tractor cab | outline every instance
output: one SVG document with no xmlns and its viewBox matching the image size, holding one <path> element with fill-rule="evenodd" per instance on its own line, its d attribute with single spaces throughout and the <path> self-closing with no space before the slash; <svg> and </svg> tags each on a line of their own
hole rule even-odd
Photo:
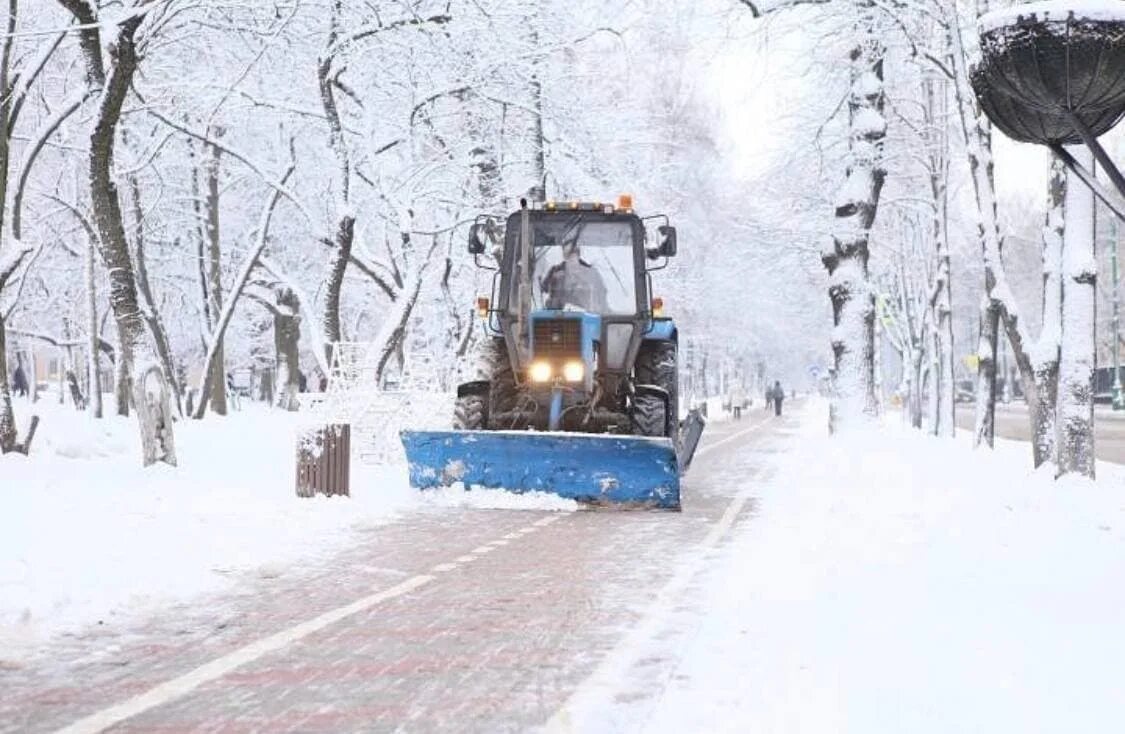
<svg viewBox="0 0 1125 734">
<path fill-rule="evenodd" d="M 654 312 L 649 269 L 655 259 L 675 253 L 675 229 L 665 224 L 659 227 L 662 245 L 647 250 L 645 222 L 633 211 L 631 197 L 621 196 L 617 205 L 587 202 L 533 203 L 510 215 L 504 227 L 499 271 L 488 313 L 489 332 L 505 338 L 519 380 L 547 384 L 561 378 L 570 383 L 589 383 L 594 373 L 611 383 L 604 386 L 610 392 L 631 369 L 644 336 L 652 331 Z M 470 251 L 474 252 L 474 239 L 482 236 L 483 228 L 470 233 Z"/>
</svg>

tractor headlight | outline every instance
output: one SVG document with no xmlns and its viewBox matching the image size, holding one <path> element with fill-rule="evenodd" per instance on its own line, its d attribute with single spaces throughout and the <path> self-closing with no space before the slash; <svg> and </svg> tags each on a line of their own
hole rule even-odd
<svg viewBox="0 0 1125 734">
<path fill-rule="evenodd" d="M 570 361 L 565 364 L 563 370 L 563 376 L 565 381 L 570 382 L 578 382 L 583 381 L 585 369 L 583 363 L 576 361 Z"/>
<path fill-rule="evenodd" d="M 551 379 L 552 375 L 551 365 L 545 361 L 536 361 L 531 364 L 528 371 L 528 374 L 531 381 L 540 383 L 547 382 Z"/>
</svg>

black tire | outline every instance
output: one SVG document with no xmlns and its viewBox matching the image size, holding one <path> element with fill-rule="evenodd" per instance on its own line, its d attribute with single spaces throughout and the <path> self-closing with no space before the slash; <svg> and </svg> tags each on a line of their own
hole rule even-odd
<svg viewBox="0 0 1125 734">
<path fill-rule="evenodd" d="M 488 428 L 498 430 L 514 428 L 509 421 L 507 425 L 502 416 L 515 410 L 518 404 L 519 395 L 511 362 L 505 342 L 502 338 L 492 338 L 484 347 L 486 351 L 482 358 L 486 363 L 489 374 L 490 388 L 488 398 Z"/>
<path fill-rule="evenodd" d="M 668 405 L 671 416 L 669 424 L 672 439 L 676 437 L 679 412 L 677 346 L 674 342 L 652 341 L 642 343 L 634 367 L 634 380 L 637 385 L 650 385 L 663 389 L 668 395 Z M 634 421 L 642 435 L 666 436 L 664 417 L 664 401 L 656 396 L 638 395 L 634 403 Z"/>
<path fill-rule="evenodd" d="M 487 418 L 487 396 L 480 394 L 467 394 L 456 398 L 452 426 L 454 430 L 482 430 L 486 428 Z"/>
<path fill-rule="evenodd" d="M 663 399 L 657 396 L 649 395 L 636 395 L 634 399 L 633 421 L 637 435 L 657 437 L 666 436 L 665 405 Z"/>
</svg>

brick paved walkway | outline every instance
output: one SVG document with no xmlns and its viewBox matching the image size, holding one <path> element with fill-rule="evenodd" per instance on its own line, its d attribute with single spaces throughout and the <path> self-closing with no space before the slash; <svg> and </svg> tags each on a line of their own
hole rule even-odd
<svg viewBox="0 0 1125 734">
<path fill-rule="evenodd" d="M 52 643 L 44 655 L 19 668 L 0 670 L 0 732 L 52 732 L 176 679 L 176 690 L 139 702 L 136 714 L 84 728 L 125 732 L 169 732 L 524 731 L 546 723 L 640 619 L 676 571 L 713 528 L 745 482 L 760 474 L 763 453 L 775 450 L 777 422 L 754 414 L 750 421 L 715 425 L 684 487 L 684 512 L 580 512 L 566 514 L 494 510 L 430 509 L 392 525 L 372 528 L 354 548 L 333 557 L 317 558 L 277 579 L 248 578 L 237 593 L 196 600 L 126 629 L 94 628 Z M 355 602 L 358 609 L 315 628 L 300 627 L 298 637 L 265 652 L 254 644 Z M 215 660 L 240 660 L 257 649 L 244 663 L 215 669 Z M 391 589 L 392 598 L 372 597 L 374 592 Z M 660 658 L 638 664 L 661 667 Z M 735 521 L 749 515 L 751 502 Z"/>
</svg>

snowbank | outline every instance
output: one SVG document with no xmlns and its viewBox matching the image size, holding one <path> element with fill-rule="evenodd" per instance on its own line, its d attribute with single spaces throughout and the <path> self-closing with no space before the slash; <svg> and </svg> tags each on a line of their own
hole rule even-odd
<svg viewBox="0 0 1125 734">
<path fill-rule="evenodd" d="M 250 405 L 226 418 L 178 422 L 175 432 L 180 466 L 141 469 L 136 421 L 109 417 L 99 422 L 43 399 L 34 408 L 43 418 L 30 457 L 0 456 L 3 514 L 0 520 L 0 660 L 29 652 L 49 635 L 103 621 L 107 623 L 204 592 L 222 590 L 244 572 L 270 577 L 285 573 L 289 564 L 320 554 L 328 554 L 350 542 L 349 530 L 386 522 L 420 503 L 401 469 L 374 469 L 353 461 L 352 498 L 297 499 L 294 488 L 295 442 L 299 416 Z M 29 415 L 29 405 L 16 403 L 21 419 Z"/>
<path fill-rule="evenodd" d="M 779 461 L 777 475 L 761 492 L 758 517 L 743 525 L 698 598 L 705 615 L 663 697 L 645 724 L 650 731 L 875 732 L 1119 731 L 1125 728 L 1125 683 L 1119 674 L 1125 641 L 1120 629 L 1125 609 L 1125 468 L 1100 463 L 1098 482 L 1053 479 L 1030 471 L 1028 445 L 1002 441 L 994 453 L 971 450 L 967 437 L 946 443 L 893 425 L 869 435 L 834 441 L 823 434 L 824 416 L 807 416 L 803 435 Z"/>
</svg>

